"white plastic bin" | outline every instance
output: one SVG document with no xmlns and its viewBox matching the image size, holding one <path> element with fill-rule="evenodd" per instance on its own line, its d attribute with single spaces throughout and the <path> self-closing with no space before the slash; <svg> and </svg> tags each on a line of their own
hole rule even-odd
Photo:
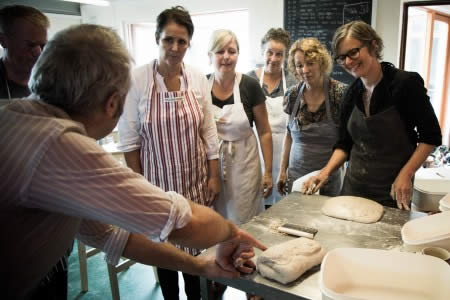
<svg viewBox="0 0 450 300">
<path fill-rule="evenodd" d="M 448 193 L 450 193 L 450 167 L 442 167 L 440 168 L 422 168 L 417 171 L 415 175 L 414 185 L 412 199 L 414 205 L 417 210 L 422 211 L 439 212 L 439 200 Z"/>
<path fill-rule="evenodd" d="M 446 262 L 438 258 L 420 254 L 385 250 L 354 248 L 337 248 L 327 253 L 322 263 L 319 279 L 319 285 L 324 299 L 343 300 L 418 300 L 450 300 L 450 268 Z"/>
<path fill-rule="evenodd" d="M 439 209 L 442 211 L 449 211 L 450 209 L 450 193 L 449 193 L 443 197 L 439 202 Z"/>
<path fill-rule="evenodd" d="M 425 247 L 435 246 L 444 248 L 450 251 L 450 211 L 446 211 L 444 212 L 430 215 L 409 221 L 402 226 L 401 233 L 405 248 L 410 251 L 420 251 Z"/>
</svg>

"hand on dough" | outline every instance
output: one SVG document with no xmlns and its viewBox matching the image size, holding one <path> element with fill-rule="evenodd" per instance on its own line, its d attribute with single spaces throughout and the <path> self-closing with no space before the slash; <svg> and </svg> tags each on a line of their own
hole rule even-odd
<svg viewBox="0 0 450 300">
<path fill-rule="evenodd" d="M 246 273 L 250 273 L 254 270 L 254 265 L 251 259 L 254 255 L 254 246 L 264 251 L 266 247 L 246 232 L 240 229 L 237 229 L 237 233 L 235 237 L 229 240 L 223 242 L 218 245 L 216 253 L 216 263 L 225 270 L 230 271 L 238 271 Z"/>
</svg>

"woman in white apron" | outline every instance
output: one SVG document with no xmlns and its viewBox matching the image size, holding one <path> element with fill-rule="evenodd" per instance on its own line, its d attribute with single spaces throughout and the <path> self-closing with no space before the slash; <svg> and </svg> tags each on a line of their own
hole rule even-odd
<svg viewBox="0 0 450 300">
<path fill-rule="evenodd" d="M 209 76 L 209 85 L 213 99 L 214 114 L 220 142 L 219 149 L 220 174 L 221 178 L 221 190 L 219 198 L 216 202 L 215 207 L 220 214 L 238 224 L 245 223 L 264 209 L 263 195 L 270 195 L 272 188 L 272 138 L 265 105 L 264 106 L 265 97 L 257 81 L 249 76 L 240 74 L 235 71 L 239 50 L 238 42 L 234 33 L 228 30 L 218 30 L 213 33 L 210 45 L 209 55 L 214 68 L 214 73 Z M 261 167 L 258 152 L 258 145 L 257 140 L 251 127 L 254 122 L 258 133 L 265 164 L 264 176 L 261 173 Z"/>
<path fill-rule="evenodd" d="M 288 87 L 293 86 L 296 82 L 294 77 L 284 70 L 285 59 L 290 43 L 289 33 L 281 28 L 271 28 L 264 36 L 261 41 L 261 45 L 264 58 L 264 67 L 250 71 L 248 75 L 259 80 L 261 86 L 266 97 L 265 102 L 272 133 L 273 151 L 272 171 L 274 184 L 279 173 L 280 168 L 283 140 L 286 129 L 287 116 L 283 111 L 283 97 Z M 274 204 L 281 199 L 281 195 L 275 188 L 271 195 L 265 199 L 266 207 Z M 261 160 L 263 156 L 260 151 Z M 261 168 L 264 170 L 264 163 Z"/>
<path fill-rule="evenodd" d="M 127 165 L 135 171 L 144 175 L 150 182 L 166 191 L 174 191 L 197 203 L 212 207 L 220 188 L 218 168 L 218 156 L 217 133 L 213 117 L 210 94 L 207 80 L 203 74 L 189 66 L 183 65 L 183 59 L 193 34 L 193 26 L 189 13 L 179 6 L 163 11 L 158 17 L 156 40 L 159 47 L 159 58 L 135 70 L 133 74 L 132 86 L 128 95 L 122 116 L 119 122 L 120 148 L 124 152 Z M 178 299 L 178 272 L 159 268 L 157 270 L 164 299 Z M 186 294 L 188 299 L 200 299 L 199 277 L 183 273 Z M 192 255 L 199 254 L 201 249 L 181 248 Z"/>
<path fill-rule="evenodd" d="M 339 133 L 338 128 L 341 102 L 346 85 L 328 77 L 332 68 L 331 57 L 326 48 L 316 38 L 306 38 L 294 43 L 289 52 L 289 64 L 291 69 L 302 81 L 296 86 L 290 89 L 286 94 L 285 110 L 289 117 L 283 151 L 283 155 L 280 174 L 278 182 L 278 188 L 280 192 L 291 191 L 293 182 L 297 179 L 314 171 L 322 169 L 330 158 Z M 342 172 L 335 172 L 319 192 L 323 195 L 336 196 L 340 193 L 342 182 Z"/>
<path fill-rule="evenodd" d="M 342 107 L 341 131 L 332 156 L 327 164 L 319 174 L 306 183 L 312 192 L 320 188 L 334 172 L 348 160 L 349 164 L 346 172 L 341 194 L 369 198 L 383 205 L 408 210 L 411 201 L 413 177 L 418 168 L 422 165 L 435 146 L 440 145 L 442 136 L 439 124 L 420 75 L 414 72 L 408 72 L 395 68 L 392 64 L 380 61 L 382 57 L 383 41 L 371 26 L 361 21 L 353 21 L 338 28 L 333 37 L 332 45 L 336 62 L 357 79 L 348 88 Z"/>
</svg>

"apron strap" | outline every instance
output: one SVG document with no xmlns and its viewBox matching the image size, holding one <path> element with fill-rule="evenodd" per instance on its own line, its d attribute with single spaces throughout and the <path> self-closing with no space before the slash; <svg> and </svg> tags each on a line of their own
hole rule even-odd
<svg viewBox="0 0 450 300">
<path fill-rule="evenodd" d="M 153 62 L 153 64 L 151 67 L 153 70 L 153 74 L 152 72 L 153 78 L 153 84 L 152 82 L 153 87 L 156 87 L 157 83 L 157 77 L 156 79 L 157 71 L 158 61 L 156 58 Z M 181 73 L 183 80 L 184 85 L 186 92 L 189 88 L 188 79 L 186 74 L 185 69 L 184 63 L 181 63 Z M 153 89 L 151 89 L 152 91 L 153 94 Z M 181 91 L 181 88 L 180 89 Z M 156 89 L 155 90 L 156 92 Z"/>
<path fill-rule="evenodd" d="M 281 69 L 282 75 L 282 79 L 283 89 L 283 93 L 285 93 L 287 89 L 285 75 L 284 68 L 283 64 Z M 263 79 L 265 71 L 265 66 L 263 66 L 260 77 L 260 85 L 262 89 L 263 87 Z"/>
<path fill-rule="evenodd" d="M 300 104 L 303 93 L 303 91 L 306 85 L 303 81 L 299 86 L 298 89 L 298 93 L 297 98 L 296 100 L 292 111 L 290 117 L 291 121 L 293 118 L 294 120 L 297 115 L 300 108 Z"/>
<path fill-rule="evenodd" d="M 329 101 L 329 87 L 330 79 L 327 77 L 325 77 L 324 80 L 324 85 L 323 83 L 325 94 L 325 104 L 326 108 L 327 120 L 334 123 L 333 119 L 332 118 L 331 109 Z"/>
<path fill-rule="evenodd" d="M 235 75 L 235 80 L 233 88 L 233 94 L 234 104 L 238 104 L 241 103 L 240 93 L 239 86 L 240 83 L 242 78 L 242 73 L 238 72 L 236 72 Z M 212 94 L 212 90 L 214 82 L 214 73 L 211 73 L 211 75 L 208 81 L 208 88 Z"/>
</svg>

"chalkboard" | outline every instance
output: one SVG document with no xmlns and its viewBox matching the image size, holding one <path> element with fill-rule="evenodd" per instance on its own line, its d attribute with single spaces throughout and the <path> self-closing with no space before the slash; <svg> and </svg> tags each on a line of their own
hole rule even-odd
<svg viewBox="0 0 450 300">
<path fill-rule="evenodd" d="M 284 0 L 284 27 L 291 35 L 291 40 L 294 41 L 298 39 L 309 37 L 316 37 L 331 51 L 331 43 L 334 32 L 341 25 L 354 20 L 362 20 L 371 25 L 372 9 L 372 0 Z M 351 75 L 346 72 L 339 66 L 335 65 L 333 69 L 332 77 L 340 81 L 347 83 L 351 83 L 354 79 Z"/>
</svg>

